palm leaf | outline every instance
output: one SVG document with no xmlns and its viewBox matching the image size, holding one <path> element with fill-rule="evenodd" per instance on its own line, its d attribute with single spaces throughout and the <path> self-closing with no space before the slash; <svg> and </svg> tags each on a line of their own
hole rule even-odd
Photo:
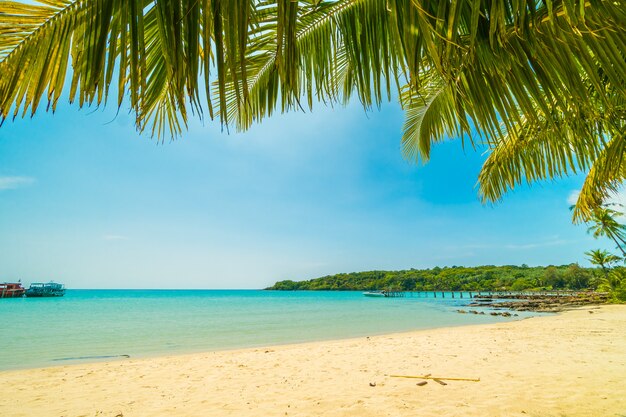
<svg viewBox="0 0 626 417">
<path fill-rule="evenodd" d="M 399 53 L 396 35 L 389 24 L 390 14 L 384 3 L 377 0 L 341 0 L 330 2 L 302 2 L 298 10 L 284 9 L 278 1 L 278 7 L 266 6 L 257 30 L 251 33 L 246 60 L 249 79 L 247 90 L 243 90 L 231 80 L 227 83 L 226 102 L 226 120 L 236 122 L 238 128 L 243 129 L 271 114 L 278 108 L 282 111 L 294 109 L 312 108 L 314 102 L 321 101 L 328 103 L 346 102 L 354 89 L 365 107 L 381 103 L 384 98 L 390 99 L 392 80 L 398 75 Z M 248 100 L 244 103 L 236 98 L 248 94 Z M 215 85 L 215 92 L 219 92 L 219 80 Z M 290 18 L 285 20 L 288 13 Z"/>
<path fill-rule="evenodd" d="M 459 136 L 460 132 L 457 113 L 454 104 L 453 90 L 437 75 L 435 71 L 429 71 L 420 82 L 420 88 L 413 88 L 405 86 L 401 99 L 405 112 L 405 120 L 402 139 L 402 146 L 403 154 L 407 159 L 417 161 L 421 160 L 425 162 L 430 159 L 431 144 L 443 141 L 447 137 Z"/>
</svg>

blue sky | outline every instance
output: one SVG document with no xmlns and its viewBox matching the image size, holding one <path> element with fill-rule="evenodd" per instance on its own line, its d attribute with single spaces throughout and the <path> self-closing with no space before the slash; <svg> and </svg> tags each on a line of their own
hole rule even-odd
<svg viewBox="0 0 626 417">
<path fill-rule="evenodd" d="M 393 102 L 367 114 L 356 102 L 346 108 L 316 108 L 311 114 L 296 113 L 275 116 L 243 134 L 222 133 L 218 123 L 193 121 L 183 138 L 162 144 L 135 131 L 131 118 L 123 112 L 115 118 L 116 109 L 92 110 L 61 105 L 55 115 L 42 112 L 35 117 L 6 122 L 0 129 L 0 281 L 18 279 L 27 282 L 53 279 L 75 288 L 261 288 L 281 279 L 306 279 L 327 274 L 376 269 L 424 268 L 448 265 L 585 263 L 583 252 L 591 248 L 608 246 L 587 236 L 584 226 L 572 226 L 567 199 L 582 181 L 579 176 L 519 189 L 495 206 L 481 206 L 474 185 L 484 157 L 454 141 L 435 147 L 430 164 L 421 167 L 403 159 L 399 148 L 403 114 Z"/>
</svg>

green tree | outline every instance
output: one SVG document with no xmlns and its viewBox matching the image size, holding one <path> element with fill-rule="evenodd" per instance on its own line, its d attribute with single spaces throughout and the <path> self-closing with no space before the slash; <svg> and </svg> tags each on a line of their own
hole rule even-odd
<svg viewBox="0 0 626 417">
<path fill-rule="evenodd" d="M 510 288 L 513 291 L 521 291 L 535 287 L 534 286 L 532 280 L 527 278 L 517 278 L 513 283 Z"/>
<path fill-rule="evenodd" d="M 545 269 L 544 274 L 544 282 L 549 286 L 556 289 L 560 288 L 564 288 L 566 282 L 559 270 L 553 266 L 550 266 Z"/>
<path fill-rule="evenodd" d="M 626 301 L 626 268 L 621 267 L 613 269 L 607 277 L 603 278 L 598 288 L 601 291 L 605 291 L 610 293 L 614 300 L 621 301 Z"/>
<path fill-rule="evenodd" d="M 327 276 L 299 282 L 289 281 L 277 282 L 271 289 L 283 290 L 287 289 L 316 290 L 356 290 L 393 289 L 427 291 L 468 290 L 512 290 L 533 289 L 539 286 L 548 285 L 558 289 L 565 288 L 574 289 L 585 288 L 594 284 L 590 279 L 592 270 L 586 268 L 582 268 L 577 265 L 564 266 L 536 267 L 521 268 L 509 266 L 496 267 L 492 266 L 445 268 L 440 268 L 440 273 L 436 274 L 434 270 L 377 271 L 357 272 Z"/>
<path fill-rule="evenodd" d="M 574 289 L 583 289 L 588 288 L 591 280 L 591 274 L 586 270 L 582 268 L 576 264 L 571 264 L 566 270 L 563 277 L 569 288 Z"/>
</svg>

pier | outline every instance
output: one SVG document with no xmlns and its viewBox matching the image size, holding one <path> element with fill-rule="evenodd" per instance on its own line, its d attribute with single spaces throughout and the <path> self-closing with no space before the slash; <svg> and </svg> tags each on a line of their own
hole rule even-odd
<svg viewBox="0 0 626 417">
<path fill-rule="evenodd" d="M 389 298 L 409 297 L 424 298 L 457 298 L 461 299 L 465 298 L 474 299 L 526 299 L 530 298 L 559 297 L 575 296 L 587 293 L 584 291 L 572 291 L 568 290 L 550 291 L 457 291 L 441 290 L 419 291 L 383 290 L 379 292 Z"/>
<path fill-rule="evenodd" d="M 390 290 L 389 290 L 382 291 L 385 297 L 397 298 L 398 297 L 405 297 L 405 292 L 403 291 L 396 291 Z"/>
</svg>

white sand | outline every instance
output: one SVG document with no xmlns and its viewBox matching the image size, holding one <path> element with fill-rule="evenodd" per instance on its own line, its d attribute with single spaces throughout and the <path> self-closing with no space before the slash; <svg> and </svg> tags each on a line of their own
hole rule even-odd
<svg viewBox="0 0 626 417">
<path fill-rule="evenodd" d="M 553 316 L 496 324 L 450 328 L 336 341 L 144 359 L 136 359 L 28 370 L 0 372 L 0 416 L 125 416 L 482 416 L 626 416 L 626 305 L 585 308 Z M 435 376 L 480 378 L 480 382 L 449 381 L 446 387 L 430 380 L 426 386 L 415 385 L 421 380 L 392 378 L 390 374 L 420 375 L 430 373 Z"/>
</svg>

